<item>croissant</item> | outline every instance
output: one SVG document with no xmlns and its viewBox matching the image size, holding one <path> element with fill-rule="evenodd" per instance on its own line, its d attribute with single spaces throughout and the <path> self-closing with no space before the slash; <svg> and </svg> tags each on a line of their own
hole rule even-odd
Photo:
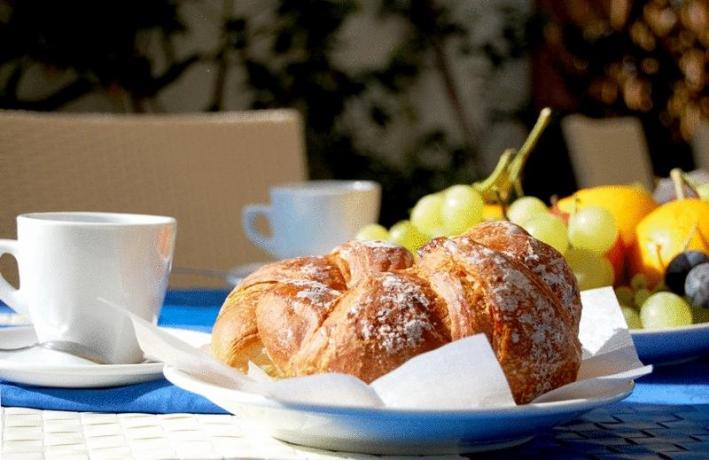
<svg viewBox="0 0 709 460">
<path fill-rule="evenodd" d="M 574 275 L 558 252 L 510 222 L 483 223 L 461 237 L 434 239 L 421 248 L 417 262 L 406 249 L 383 242 L 350 241 L 339 246 L 325 256 L 295 258 L 266 265 L 246 278 L 228 295 L 213 328 L 211 350 L 216 359 L 244 371 L 251 360 L 273 375 L 285 377 L 327 372 L 347 373 L 369 382 L 397 367 L 412 357 L 458 339 L 479 333 L 486 335 L 505 374 L 517 403 L 526 403 L 545 392 L 575 380 L 581 358 L 578 330 L 581 310 L 580 298 Z"/>
</svg>

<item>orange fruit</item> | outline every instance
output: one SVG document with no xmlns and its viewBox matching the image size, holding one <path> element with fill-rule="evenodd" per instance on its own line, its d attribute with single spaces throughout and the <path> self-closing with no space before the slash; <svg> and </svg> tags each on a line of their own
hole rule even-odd
<svg viewBox="0 0 709 460">
<path fill-rule="evenodd" d="M 578 209 L 592 206 L 606 208 L 614 217 L 625 246 L 630 246 L 635 239 L 635 228 L 641 220 L 658 206 L 649 192 L 639 185 L 609 185 L 589 188 L 579 190 L 572 195 L 558 201 L 557 206 L 562 212 L 572 214 Z"/>
<path fill-rule="evenodd" d="M 491 204 L 485 203 L 483 209 L 483 221 L 491 221 L 502 220 L 504 217 L 503 213 L 502 206 L 498 204 Z"/>
<path fill-rule="evenodd" d="M 709 201 L 692 198 L 670 201 L 659 207 L 645 217 L 638 225 L 636 229 L 636 240 L 631 248 L 629 258 L 631 274 L 640 273 L 645 274 L 650 284 L 654 285 L 663 278 L 665 269 L 671 260 L 678 254 L 689 249 L 695 249 L 709 252 Z"/>
</svg>

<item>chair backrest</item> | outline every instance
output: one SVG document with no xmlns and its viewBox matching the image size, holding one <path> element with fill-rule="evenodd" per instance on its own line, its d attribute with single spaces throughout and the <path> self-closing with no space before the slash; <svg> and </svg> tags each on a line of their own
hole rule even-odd
<svg viewBox="0 0 709 460">
<path fill-rule="evenodd" d="M 236 265 L 267 259 L 266 255 L 247 241 L 241 228 L 241 208 L 245 203 L 266 201 L 269 185 L 302 180 L 306 178 L 302 128 L 299 116 L 295 111 L 279 110 L 209 114 L 171 115 L 123 115 L 44 113 L 0 111 L 0 238 L 14 238 L 16 234 L 15 215 L 26 212 L 68 210 L 108 211 L 170 215 L 179 220 L 174 265 L 176 273 L 185 268 L 194 269 L 227 270 Z M 202 277 L 173 275 L 172 286 L 215 286 L 222 281 Z M 3 273 L 7 273 L 8 262 L 3 257 Z"/>
<path fill-rule="evenodd" d="M 692 148 L 696 169 L 702 169 L 709 172 L 709 120 L 702 120 L 702 121 L 697 128 L 692 139 Z"/>
<path fill-rule="evenodd" d="M 593 119 L 580 115 L 569 115 L 562 120 L 562 128 L 569 151 L 571 161 L 579 188 L 602 185 L 638 182 L 652 190 L 654 186 L 652 167 L 642 126 L 638 119 L 630 117 L 599 119 Z"/>
</svg>

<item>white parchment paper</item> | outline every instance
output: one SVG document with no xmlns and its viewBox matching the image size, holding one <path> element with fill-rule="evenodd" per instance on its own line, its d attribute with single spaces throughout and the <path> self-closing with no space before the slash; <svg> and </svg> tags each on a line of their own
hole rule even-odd
<svg viewBox="0 0 709 460">
<path fill-rule="evenodd" d="M 216 361 L 205 351 L 194 348 L 146 321 L 132 317 L 138 340 L 146 355 L 207 381 L 229 388 L 260 394 L 278 401 L 365 407 L 383 407 L 440 410 L 469 408 L 514 406 L 515 402 L 502 370 L 485 336 L 481 334 L 460 340 L 414 358 L 368 385 L 353 376 L 341 374 L 321 374 L 312 376 L 273 380 L 257 369 L 253 369 L 246 375 Z M 613 290 L 611 287 L 581 292 L 583 308 L 579 337 L 583 347 L 583 360 L 577 381 L 542 395 L 537 401 L 546 402 L 598 396 L 615 380 L 631 380 L 651 372 L 651 366 L 644 366 L 639 360 Z"/>
</svg>

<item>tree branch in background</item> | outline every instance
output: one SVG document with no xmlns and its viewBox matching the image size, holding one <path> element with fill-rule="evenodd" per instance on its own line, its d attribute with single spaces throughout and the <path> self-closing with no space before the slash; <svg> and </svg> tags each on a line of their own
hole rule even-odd
<svg viewBox="0 0 709 460">
<path fill-rule="evenodd" d="M 209 104 L 207 110 L 214 112 L 224 110 L 224 102 L 225 86 L 229 67 L 228 52 L 231 46 L 231 36 L 229 26 L 232 16 L 234 4 L 233 0 L 224 0 L 222 11 L 222 24 L 220 41 L 215 58 L 217 65 L 212 92 L 211 102 Z"/>
<path fill-rule="evenodd" d="M 145 98 L 139 96 L 131 93 L 130 96 L 130 101 L 132 109 L 132 112 L 137 113 L 146 113 Z"/>
<path fill-rule="evenodd" d="M 202 58 L 199 54 L 192 54 L 181 61 L 173 63 L 163 74 L 155 78 L 152 83 L 153 96 L 166 87 L 175 82 L 178 78 L 182 76 L 185 71 Z"/>
<path fill-rule="evenodd" d="M 442 79 L 446 96 L 451 107 L 456 122 L 461 132 L 465 149 L 468 153 L 471 167 L 479 173 L 480 169 L 480 161 L 478 151 L 480 140 L 471 122 L 448 59 L 445 48 L 446 40 L 452 36 L 459 36 L 463 31 L 460 26 L 449 18 L 450 12 L 435 0 L 413 1 L 405 8 L 394 8 L 397 12 L 410 22 L 422 41 L 430 47 L 433 57 L 435 68 Z"/>
<path fill-rule="evenodd" d="M 18 102 L 17 91 L 20 82 L 24 71 L 24 66 L 21 60 L 19 61 L 15 67 L 7 80 L 4 88 L 0 93 L 0 107 L 6 106 L 6 104 L 11 106 Z"/>
<path fill-rule="evenodd" d="M 466 148 L 469 150 L 472 164 L 476 171 L 480 171 L 481 167 L 477 147 L 479 138 L 476 134 L 469 120 L 465 106 L 461 98 L 443 46 L 438 40 L 433 39 L 432 47 L 434 56 L 434 61 L 443 81 L 449 101 L 464 138 Z"/>
<path fill-rule="evenodd" d="M 66 104 L 93 91 L 95 88 L 94 84 L 87 79 L 81 78 L 65 86 L 49 96 L 41 99 L 33 100 L 8 100 L 4 98 L 0 102 L 0 106 L 10 109 L 41 111 L 52 111 L 57 110 Z"/>
<path fill-rule="evenodd" d="M 171 64 L 176 60 L 176 56 L 174 48 L 174 44 L 172 40 L 172 35 L 161 31 L 160 36 L 160 43 L 162 50 L 167 62 Z"/>
</svg>

